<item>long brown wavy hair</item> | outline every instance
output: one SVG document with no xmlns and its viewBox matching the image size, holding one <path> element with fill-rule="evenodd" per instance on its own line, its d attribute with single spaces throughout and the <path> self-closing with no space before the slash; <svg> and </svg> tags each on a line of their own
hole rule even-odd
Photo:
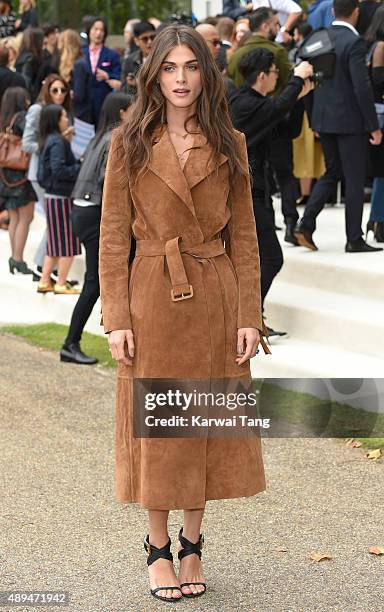
<svg viewBox="0 0 384 612">
<path fill-rule="evenodd" d="M 70 29 L 66 29 L 59 34 L 58 43 L 58 48 L 60 55 L 60 61 L 59 72 L 61 76 L 65 81 L 69 82 L 71 81 L 73 68 L 76 60 L 83 57 L 81 45 L 81 40 L 79 34 L 74 30 Z"/>
<path fill-rule="evenodd" d="M 186 45 L 195 54 L 201 75 L 202 91 L 197 100 L 196 112 L 193 117 L 212 148 L 212 158 L 216 159 L 222 153 L 228 157 L 231 177 L 235 172 L 245 175 L 247 171 L 229 115 L 225 94 L 223 79 L 205 41 L 200 34 L 188 26 L 178 25 L 170 25 L 157 34 L 148 57 L 138 75 L 138 95 L 128 120 L 120 128 L 120 143 L 124 149 L 123 157 L 129 178 L 135 182 L 147 168 L 151 158 L 152 148 L 152 134 L 159 125 L 166 123 L 166 102 L 157 80 L 163 62 L 172 49 L 179 45 Z M 188 131 L 187 125 L 193 116 L 186 120 L 184 128 Z"/>
</svg>

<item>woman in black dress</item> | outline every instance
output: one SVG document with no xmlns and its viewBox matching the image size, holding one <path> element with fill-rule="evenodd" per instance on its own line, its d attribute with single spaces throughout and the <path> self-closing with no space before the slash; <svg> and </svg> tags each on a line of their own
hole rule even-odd
<svg viewBox="0 0 384 612">
<path fill-rule="evenodd" d="M 0 198 L 4 200 L 4 208 L 9 211 L 9 234 L 11 246 L 11 256 L 9 260 L 9 268 L 12 275 L 15 271 L 25 274 L 33 274 L 23 259 L 24 250 L 31 222 L 33 218 L 36 195 L 27 177 L 27 171 L 6 169 L 0 169 Z M 27 110 L 30 104 L 30 98 L 28 92 L 22 87 L 11 87 L 6 90 L 2 99 L 0 110 L 0 130 L 4 131 L 8 128 L 16 135 L 22 137 L 24 129 Z"/>
<path fill-rule="evenodd" d="M 42 29 L 29 27 L 24 31 L 20 51 L 15 64 L 16 71 L 20 73 L 24 78 L 31 97 L 31 102 L 35 101 L 41 88 L 42 82 L 44 77 L 43 50 L 44 34 Z"/>
<path fill-rule="evenodd" d="M 22 32 L 29 27 L 38 27 L 38 14 L 36 8 L 36 4 L 35 0 L 20 0 L 19 5 L 19 11 L 20 15 L 16 22 L 16 32 Z"/>
</svg>

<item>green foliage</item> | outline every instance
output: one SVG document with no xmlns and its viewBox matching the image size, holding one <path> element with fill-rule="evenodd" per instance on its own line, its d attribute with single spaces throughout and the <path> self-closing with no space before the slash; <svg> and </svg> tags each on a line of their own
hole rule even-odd
<svg viewBox="0 0 384 612">
<path fill-rule="evenodd" d="M 153 16 L 163 19 L 173 12 L 190 12 L 192 3 L 188 0 L 68 0 L 64 1 L 56 0 L 40 0 L 38 4 L 40 17 L 40 23 L 51 22 L 57 22 L 62 28 L 69 27 L 79 30 L 81 26 L 81 18 L 86 15 L 95 15 L 104 17 L 107 21 L 110 33 L 122 34 L 126 21 L 131 18 L 136 17 L 143 19 Z"/>
</svg>

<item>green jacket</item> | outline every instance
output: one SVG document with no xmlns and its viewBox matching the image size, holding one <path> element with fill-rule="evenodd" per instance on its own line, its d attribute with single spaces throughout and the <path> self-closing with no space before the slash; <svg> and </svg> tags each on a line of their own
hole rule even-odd
<svg viewBox="0 0 384 612">
<path fill-rule="evenodd" d="M 248 39 L 243 46 L 236 50 L 230 59 L 228 67 L 228 74 L 234 81 L 237 87 L 244 84 L 244 80 L 238 69 L 238 63 L 241 57 L 242 57 L 254 49 L 259 48 L 264 48 L 272 52 L 275 56 L 275 64 L 279 71 L 279 76 L 277 81 L 276 90 L 277 91 L 284 85 L 285 85 L 291 76 L 292 66 L 288 58 L 288 53 L 282 46 L 259 35 L 253 34 Z"/>
</svg>

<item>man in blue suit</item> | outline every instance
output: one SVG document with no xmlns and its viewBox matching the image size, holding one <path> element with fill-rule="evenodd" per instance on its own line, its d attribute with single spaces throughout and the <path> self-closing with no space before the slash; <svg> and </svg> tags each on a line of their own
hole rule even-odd
<svg viewBox="0 0 384 612">
<path fill-rule="evenodd" d="M 92 75 L 90 96 L 92 104 L 92 116 L 94 125 L 97 127 L 99 117 L 102 105 L 106 96 L 115 89 L 120 89 L 121 84 L 120 80 L 121 68 L 120 55 L 114 50 L 110 49 L 104 45 L 107 35 L 107 26 L 102 18 L 96 17 L 88 26 L 87 33 L 89 44 L 83 50 L 84 56 L 89 70 Z"/>
</svg>

